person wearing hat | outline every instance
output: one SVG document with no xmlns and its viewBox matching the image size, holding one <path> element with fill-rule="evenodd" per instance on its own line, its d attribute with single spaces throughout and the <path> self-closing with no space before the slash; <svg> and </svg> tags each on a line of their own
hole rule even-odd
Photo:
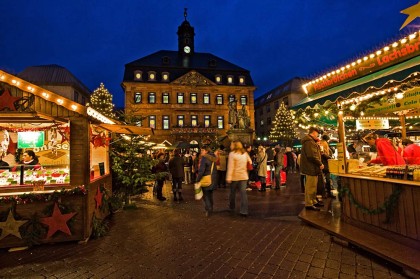
<svg viewBox="0 0 420 279">
<path fill-rule="evenodd" d="M 319 207 L 323 206 L 323 204 L 317 202 L 316 195 L 317 190 L 318 178 L 324 168 L 324 166 L 321 160 L 321 154 L 320 147 L 318 143 L 319 139 L 318 139 L 320 131 L 317 127 L 310 127 L 308 134 L 303 137 L 301 141 L 302 145 L 300 164 L 301 172 L 303 174 L 306 176 L 305 187 L 305 209 L 319 211 Z"/>
<path fill-rule="evenodd" d="M 405 160 L 407 164 L 412 165 L 410 164 L 415 164 L 419 165 L 420 163 L 420 146 L 414 144 L 414 142 L 409 139 L 403 139 L 402 142 L 403 148 L 404 146 L 403 153 L 403 157 Z"/>
<path fill-rule="evenodd" d="M 398 153 L 396 149 L 388 138 L 379 138 L 377 134 L 371 133 L 367 135 L 362 140 L 372 147 L 376 147 L 377 155 L 376 159 L 371 160 L 367 162 L 368 165 L 375 164 L 381 164 L 385 166 L 390 165 L 405 165 L 405 162 L 403 158 L 400 153 Z"/>
</svg>

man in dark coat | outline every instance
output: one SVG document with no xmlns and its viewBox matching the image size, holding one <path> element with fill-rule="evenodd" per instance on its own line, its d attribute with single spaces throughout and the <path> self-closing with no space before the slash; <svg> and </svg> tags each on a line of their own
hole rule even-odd
<svg viewBox="0 0 420 279">
<path fill-rule="evenodd" d="M 174 153 L 174 157 L 169 160 L 169 170 L 172 176 L 172 189 L 174 196 L 174 201 L 183 201 L 182 192 L 182 183 L 184 179 L 184 170 L 183 159 L 181 156 L 180 150 L 175 148 Z M 177 194 L 178 192 L 178 196 L 177 198 Z"/>
<path fill-rule="evenodd" d="M 301 141 L 302 145 L 302 149 L 300 161 L 301 169 L 302 174 L 306 175 L 305 190 L 305 208 L 308 210 L 314 210 L 318 211 L 321 209 L 317 208 L 322 205 L 317 202 L 316 197 L 318 178 L 324 168 L 324 166 L 321 160 L 321 156 L 320 147 L 318 143 L 319 129 L 315 127 L 309 127 L 309 134 L 303 137 Z"/>
</svg>

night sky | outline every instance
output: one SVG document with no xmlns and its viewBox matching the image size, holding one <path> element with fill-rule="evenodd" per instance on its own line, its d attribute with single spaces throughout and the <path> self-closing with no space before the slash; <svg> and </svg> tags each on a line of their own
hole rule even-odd
<svg viewBox="0 0 420 279">
<path fill-rule="evenodd" d="M 68 1 L 58 0 L 2 0 L 0 4 L 0 68 L 15 75 L 28 66 L 54 64 L 64 66 L 93 91 L 102 81 L 114 97 L 115 106 L 123 106 L 123 91 L 121 87 L 125 64 L 160 50 L 177 50 L 177 29 L 184 19 L 184 7 L 188 8 L 188 20 L 195 29 L 195 51 L 210 53 L 249 70 L 257 88 L 255 95 L 257 97 L 296 76 L 310 78 L 326 72 L 364 55 L 419 29 L 420 18 L 415 20 L 402 30 L 398 31 L 407 16 L 399 12 L 417 3 L 417 0 L 358 0 L 348 1 L 326 0 L 202 0 L 198 1 L 160 0 L 74 0 Z"/>
</svg>

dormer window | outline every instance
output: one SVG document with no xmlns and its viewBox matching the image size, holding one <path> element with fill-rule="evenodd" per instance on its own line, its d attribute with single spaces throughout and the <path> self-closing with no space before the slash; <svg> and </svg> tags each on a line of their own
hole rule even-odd
<svg viewBox="0 0 420 279">
<path fill-rule="evenodd" d="M 155 81 L 156 79 L 156 72 L 152 71 L 148 72 L 148 75 L 149 81 Z"/>
<path fill-rule="evenodd" d="M 209 67 L 216 67 L 217 63 L 215 59 L 210 59 L 208 63 Z"/>
<path fill-rule="evenodd" d="M 162 65 L 169 65 L 170 63 L 170 58 L 168 56 L 164 56 L 162 59 Z"/>
<path fill-rule="evenodd" d="M 245 77 L 244 76 L 240 76 L 239 79 L 239 83 L 240 85 L 244 85 L 245 83 Z"/>
<path fill-rule="evenodd" d="M 164 82 L 168 82 L 169 80 L 169 73 L 167 72 L 163 72 L 162 75 L 162 79 Z"/>
<path fill-rule="evenodd" d="M 142 80 L 142 71 L 135 71 L 134 74 L 134 80 Z"/>
<path fill-rule="evenodd" d="M 228 76 L 227 79 L 228 84 L 233 84 L 233 76 Z"/>
<path fill-rule="evenodd" d="M 215 80 L 217 84 L 221 84 L 222 82 L 222 76 L 220 75 L 216 75 L 215 78 Z"/>
</svg>

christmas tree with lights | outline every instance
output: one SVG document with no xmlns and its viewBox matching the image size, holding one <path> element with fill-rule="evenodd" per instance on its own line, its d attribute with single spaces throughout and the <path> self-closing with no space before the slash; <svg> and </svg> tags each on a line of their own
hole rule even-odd
<svg viewBox="0 0 420 279">
<path fill-rule="evenodd" d="M 113 98 L 102 82 L 100 84 L 99 88 L 95 89 L 90 98 L 90 106 L 104 115 L 108 117 L 114 118 L 115 116 L 114 111 L 113 113 L 114 105 L 112 102 Z"/>
<path fill-rule="evenodd" d="M 287 109 L 283 102 L 282 102 L 276 113 L 274 125 L 270 132 L 270 140 L 273 142 L 282 142 L 288 146 L 290 146 L 295 138 L 296 134 L 294 126 L 293 118 L 290 110 Z"/>
</svg>

